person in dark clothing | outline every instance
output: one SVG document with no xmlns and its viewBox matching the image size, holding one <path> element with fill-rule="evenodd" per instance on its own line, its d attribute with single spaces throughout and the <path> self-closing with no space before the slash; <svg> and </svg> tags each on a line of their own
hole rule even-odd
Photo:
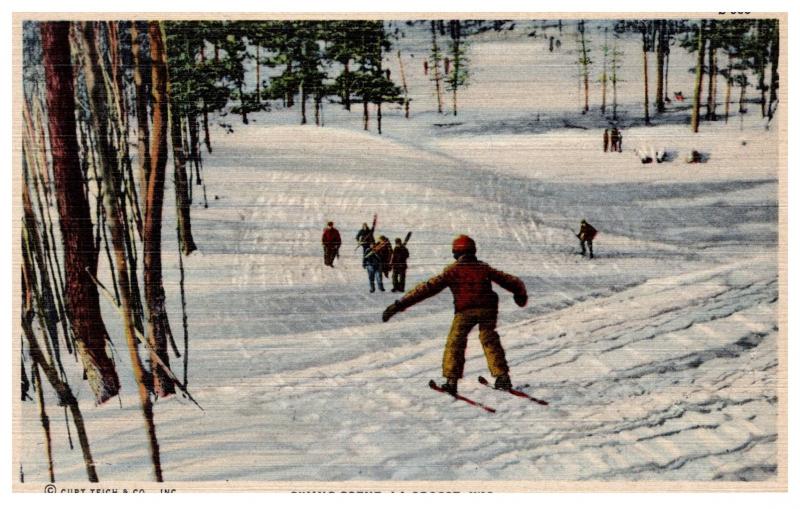
<svg viewBox="0 0 800 509">
<path fill-rule="evenodd" d="M 407 266 L 407 260 L 410 254 L 400 238 L 396 238 L 395 245 L 390 263 L 392 274 L 392 292 L 404 292 Z"/>
<path fill-rule="evenodd" d="M 340 234 L 334 226 L 334 222 L 328 222 L 327 228 L 323 231 L 322 242 L 324 253 L 324 264 L 333 268 L 334 259 L 338 256 L 338 252 L 341 245 L 341 239 Z"/>
<path fill-rule="evenodd" d="M 386 236 L 380 235 L 377 243 L 373 248 L 380 258 L 381 262 L 381 270 L 384 277 L 389 278 L 389 275 L 391 268 L 390 264 L 393 251 L 389 240 Z"/>
<path fill-rule="evenodd" d="M 374 293 L 376 282 L 379 290 L 381 291 L 385 291 L 382 280 L 382 262 L 380 257 L 375 248 L 378 245 L 374 245 L 366 249 L 363 264 L 367 271 L 370 288 L 370 293 Z"/>
<path fill-rule="evenodd" d="M 522 308 L 527 304 L 528 297 L 524 281 L 514 276 L 500 271 L 477 259 L 475 242 L 468 236 L 462 235 L 453 240 L 452 251 L 456 262 L 446 267 L 442 273 L 418 285 L 398 301 L 387 307 L 382 316 L 384 323 L 394 315 L 436 294 L 449 287 L 453 295 L 455 312 L 443 357 L 443 376 L 448 380 L 441 387 L 452 394 L 457 393 L 457 382 L 463 375 L 468 334 L 477 325 L 479 329 L 479 337 L 491 374 L 496 377 L 495 388 L 508 391 L 512 386 L 504 350 L 496 331 L 499 297 L 492 289 L 493 282 L 513 294 L 515 303 Z"/>
<path fill-rule="evenodd" d="M 604 152 L 608 152 L 609 144 L 609 130 L 608 128 L 604 130 L 603 137 L 603 148 Z"/>
<path fill-rule="evenodd" d="M 610 150 L 613 152 L 621 152 L 621 135 L 619 131 L 615 126 L 610 131 L 609 137 L 610 139 Z"/>
<path fill-rule="evenodd" d="M 367 223 L 363 223 L 362 228 L 357 232 L 355 239 L 362 248 L 364 257 L 365 260 L 367 250 L 375 243 L 374 236 L 374 230 L 368 227 Z M 366 267 L 366 265 L 362 263 L 362 267 Z"/>
<path fill-rule="evenodd" d="M 588 244 L 589 253 L 589 257 L 593 259 L 593 241 L 598 231 L 591 225 L 582 219 L 579 232 L 577 236 L 579 239 L 582 251 L 581 254 L 585 256 L 586 252 L 586 247 Z"/>
</svg>

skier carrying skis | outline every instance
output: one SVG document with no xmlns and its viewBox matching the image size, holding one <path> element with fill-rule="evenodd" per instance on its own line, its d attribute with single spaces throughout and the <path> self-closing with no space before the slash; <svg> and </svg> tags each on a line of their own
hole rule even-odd
<svg viewBox="0 0 800 509">
<path fill-rule="evenodd" d="M 377 280 L 377 285 L 380 291 L 385 291 L 382 280 L 382 260 L 376 249 L 378 245 L 374 244 L 366 250 L 363 261 L 363 265 L 367 271 L 370 288 L 370 293 L 375 293 L 375 284 Z"/>
<path fill-rule="evenodd" d="M 579 233 L 576 235 L 579 239 L 582 251 L 581 254 L 585 256 L 586 252 L 586 245 L 588 245 L 589 251 L 589 257 L 593 259 L 593 240 L 597 234 L 597 230 L 585 220 L 581 220 Z"/>
<path fill-rule="evenodd" d="M 322 242 L 324 253 L 324 264 L 333 268 L 333 260 L 338 256 L 338 252 L 341 245 L 341 238 L 338 230 L 334 226 L 334 224 L 331 220 L 323 232 L 322 238 Z"/>
<path fill-rule="evenodd" d="M 443 357 L 443 376 L 448 380 L 441 387 L 451 394 L 456 395 L 458 381 L 463 375 L 468 333 L 478 324 L 479 336 L 491 375 L 496 377 L 495 388 L 509 391 L 512 387 L 504 350 L 496 330 L 499 297 L 492 289 L 492 282 L 513 293 L 515 303 L 521 307 L 525 306 L 528 298 L 524 281 L 514 276 L 500 271 L 477 259 L 475 241 L 466 235 L 460 235 L 453 241 L 452 250 L 456 262 L 446 267 L 442 273 L 417 286 L 402 298 L 386 308 L 382 317 L 384 322 L 388 321 L 393 315 L 437 294 L 449 286 L 453 295 L 455 312 Z"/>
<path fill-rule="evenodd" d="M 389 273 L 391 269 L 391 264 L 390 264 L 393 252 L 389 239 L 385 235 L 380 235 L 377 244 L 371 249 L 379 256 L 381 263 L 381 271 L 384 277 L 389 278 Z"/>
<path fill-rule="evenodd" d="M 409 257 L 409 253 L 401 238 L 396 238 L 395 243 L 395 247 L 390 261 L 390 265 L 392 270 L 392 292 L 404 292 L 407 266 L 407 260 Z"/>
<path fill-rule="evenodd" d="M 362 227 L 357 233 L 355 238 L 358 243 L 358 245 L 362 247 L 363 251 L 362 250 L 363 254 L 366 258 L 366 253 L 369 248 L 375 243 L 374 236 L 374 225 L 372 229 L 368 227 L 367 223 L 363 223 Z M 362 267 L 366 267 L 366 265 L 362 264 Z"/>
</svg>

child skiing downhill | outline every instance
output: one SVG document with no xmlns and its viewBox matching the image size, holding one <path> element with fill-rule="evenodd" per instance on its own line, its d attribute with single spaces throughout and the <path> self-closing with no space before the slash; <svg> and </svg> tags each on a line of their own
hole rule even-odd
<svg viewBox="0 0 800 509">
<path fill-rule="evenodd" d="M 481 342 L 490 372 L 496 378 L 495 388 L 509 391 L 512 387 L 508 367 L 500 338 L 495 329 L 498 311 L 498 296 L 492 289 L 492 282 L 513 293 L 515 303 L 522 308 L 527 304 L 527 292 L 523 280 L 500 271 L 477 259 L 475 242 L 468 236 L 462 235 L 453 240 L 452 251 L 456 262 L 446 267 L 442 273 L 420 284 L 385 310 L 382 317 L 384 322 L 388 321 L 393 315 L 437 294 L 448 286 L 453 294 L 455 313 L 443 356 L 443 376 L 448 380 L 441 387 L 451 394 L 456 395 L 458 381 L 463 375 L 468 333 L 478 324 Z"/>
</svg>

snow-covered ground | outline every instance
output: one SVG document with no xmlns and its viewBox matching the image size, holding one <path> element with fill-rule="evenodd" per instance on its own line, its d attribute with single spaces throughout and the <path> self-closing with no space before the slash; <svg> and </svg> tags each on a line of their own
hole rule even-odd
<svg viewBox="0 0 800 509">
<path fill-rule="evenodd" d="M 624 97 L 624 153 L 602 153 L 602 124 L 597 113 L 580 116 L 573 56 L 561 55 L 561 66 L 541 82 L 542 60 L 554 59 L 544 42 L 488 34 L 471 44 L 472 84 L 463 94 L 459 117 L 436 115 L 431 85 L 422 74 L 420 53 L 408 71 L 414 98 L 409 121 L 398 108 L 384 108 L 384 136 L 360 130 L 360 104 L 351 114 L 326 105 L 326 127 L 298 126 L 296 110 L 256 114 L 247 127 L 234 121 L 234 133 L 212 132 L 213 154 L 203 155 L 209 208 L 194 203 L 192 222 L 199 251 L 185 258 L 190 336 L 189 388 L 205 412 L 179 397 L 158 401 L 155 408 L 165 479 L 193 481 L 484 480 L 775 480 L 777 466 L 778 360 L 778 131 L 764 131 L 759 114 L 701 126 L 701 134 L 692 135 L 677 104 L 651 128 L 636 124 L 641 93 L 632 88 Z M 377 212 L 378 233 L 393 239 L 413 230 L 407 289 L 440 271 L 451 260 L 450 241 L 461 232 L 476 238 L 479 258 L 526 281 L 530 304 L 521 310 L 501 288 L 499 330 L 515 384 L 551 403 L 547 408 L 480 387 L 476 376 L 488 374 L 477 338 L 471 336 L 462 393 L 498 409 L 491 415 L 429 390 L 427 380 L 440 378 L 441 356 L 453 311 L 448 292 L 381 323 L 380 314 L 397 296 L 389 292 L 370 294 L 353 236 Z M 77 382 L 100 480 L 150 480 L 144 431 L 131 376 L 125 376 L 122 402 L 93 407 L 88 390 Z M 47 468 L 34 404 L 23 405 L 22 464 L 27 482 L 45 480 Z M 172 216 L 165 226 L 166 290 L 174 331 L 181 330 Z M 67 450 L 63 425 L 54 427 L 57 480 L 85 478 L 80 452 Z M 334 220 L 345 241 L 334 270 L 323 265 L 320 236 L 326 221 Z M 508 54 L 528 58 L 510 74 L 532 94 L 492 93 Z M 573 232 L 584 217 L 599 230 L 593 261 L 581 257 Z M 663 164 L 642 165 L 631 151 L 638 146 L 664 147 L 675 156 Z M 635 42 L 626 39 L 629 88 L 640 63 Z M 684 161 L 693 148 L 711 156 L 706 164 L 691 165 Z M 117 358 L 125 367 L 124 343 L 116 332 Z M 553 85 L 570 100 L 547 95 Z M 689 82 L 683 66 L 673 79 Z M 676 69 L 686 57 L 673 52 Z M 563 53 L 575 42 L 566 38 Z"/>
</svg>

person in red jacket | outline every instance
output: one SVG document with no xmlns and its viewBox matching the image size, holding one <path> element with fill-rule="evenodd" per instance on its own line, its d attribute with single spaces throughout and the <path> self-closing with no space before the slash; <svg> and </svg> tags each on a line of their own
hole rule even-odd
<svg viewBox="0 0 800 509">
<path fill-rule="evenodd" d="M 453 295 L 455 312 L 443 357 L 443 375 L 447 380 L 442 387 L 452 394 L 456 394 L 458 381 L 463 375 L 468 333 L 478 324 L 479 336 L 490 372 L 496 379 L 495 388 L 508 391 L 512 387 L 504 350 L 496 330 L 499 297 L 492 289 L 493 282 L 513 294 L 515 303 L 522 308 L 527 304 L 527 292 L 524 282 L 515 276 L 502 272 L 477 259 L 475 242 L 468 236 L 462 235 L 453 240 L 452 251 L 456 262 L 446 267 L 442 273 L 418 285 L 402 298 L 386 308 L 382 316 L 384 323 L 394 315 L 436 294 L 449 287 Z"/>
<path fill-rule="evenodd" d="M 331 220 L 323 231 L 322 242 L 324 253 L 324 264 L 333 268 L 334 259 L 338 256 L 338 252 L 341 245 L 341 239 L 339 231 L 334 226 L 334 224 Z"/>
</svg>

